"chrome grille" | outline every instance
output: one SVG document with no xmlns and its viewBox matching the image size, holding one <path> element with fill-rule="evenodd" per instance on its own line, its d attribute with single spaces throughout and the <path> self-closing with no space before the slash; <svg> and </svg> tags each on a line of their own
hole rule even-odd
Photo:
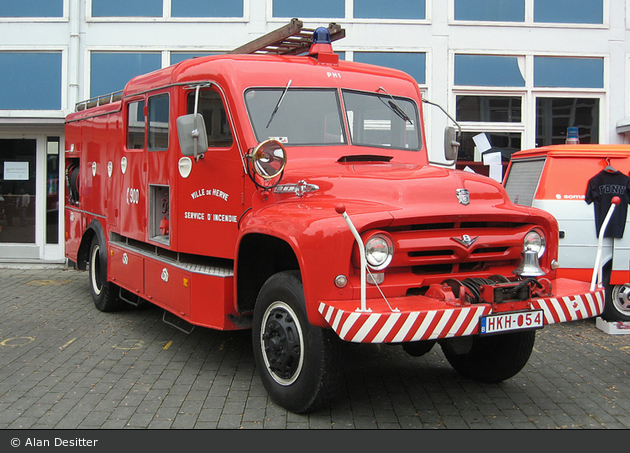
<svg viewBox="0 0 630 453">
<path fill-rule="evenodd" d="M 520 223 L 476 222 L 426 224 L 422 225 L 399 226 L 386 230 L 392 235 L 395 245 L 395 254 L 387 272 L 399 272 L 407 270 L 419 275 L 454 274 L 472 272 L 491 272 L 495 269 L 508 266 L 514 267 L 518 264 L 521 254 L 524 235 L 531 229 L 532 225 Z M 468 247 L 466 239 L 476 239 Z"/>
</svg>

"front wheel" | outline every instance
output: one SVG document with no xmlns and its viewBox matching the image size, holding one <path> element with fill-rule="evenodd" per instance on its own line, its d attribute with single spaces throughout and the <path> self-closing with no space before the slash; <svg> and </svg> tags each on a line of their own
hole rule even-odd
<svg viewBox="0 0 630 453">
<path fill-rule="evenodd" d="M 312 326 L 308 321 L 306 314 L 302 283 L 298 272 L 289 271 L 276 274 L 269 278 L 262 288 L 256 302 L 253 319 L 253 346 L 255 361 L 264 385 L 272 400 L 293 413 L 305 413 L 314 411 L 326 403 L 336 386 L 337 374 L 334 369 L 333 358 L 335 343 L 334 335 L 331 331 Z"/>
<path fill-rule="evenodd" d="M 603 281 L 605 289 L 605 304 L 603 312 L 601 315 L 602 319 L 613 322 L 616 321 L 630 321 L 630 284 L 622 285 L 611 285 L 610 280 L 612 263 L 609 262 L 603 269 Z"/>
<path fill-rule="evenodd" d="M 484 337 L 478 336 L 472 338 L 472 344 L 468 352 L 461 354 L 457 353 L 453 348 L 449 348 L 446 344 L 442 344 L 442 349 L 447 360 L 458 373 L 484 383 L 497 383 L 512 377 L 522 370 L 528 361 L 534 346 L 535 336 L 535 331 L 515 332 Z"/>
</svg>

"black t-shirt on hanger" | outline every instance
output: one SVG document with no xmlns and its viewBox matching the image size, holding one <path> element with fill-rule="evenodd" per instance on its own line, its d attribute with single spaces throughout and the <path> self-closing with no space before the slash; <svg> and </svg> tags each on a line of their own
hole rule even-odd
<svg viewBox="0 0 630 453">
<path fill-rule="evenodd" d="M 619 238 L 623 237 L 626 222 L 627 208 L 630 201 L 630 177 L 618 171 L 612 171 L 602 170 L 588 181 L 585 201 L 588 204 L 594 203 L 594 209 L 596 226 L 596 230 L 598 237 L 602 225 L 610 207 L 612 198 L 618 196 L 621 200 L 620 204 L 616 207 L 603 237 Z"/>
</svg>

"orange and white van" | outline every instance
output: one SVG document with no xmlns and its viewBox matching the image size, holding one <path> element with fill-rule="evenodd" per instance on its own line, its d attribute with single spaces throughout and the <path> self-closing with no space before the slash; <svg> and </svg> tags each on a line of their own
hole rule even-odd
<svg viewBox="0 0 630 453">
<path fill-rule="evenodd" d="M 598 242 L 593 205 L 586 202 L 586 193 L 589 180 L 603 170 L 618 171 L 628 176 L 630 170 L 630 145 L 573 144 L 549 146 L 514 153 L 503 182 L 511 200 L 517 204 L 539 208 L 547 211 L 557 218 L 559 226 L 559 264 L 558 275 L 584 281 L 591 281 L 596 258 Z M 606 289 L 606 303 L 602 318 L 608 321 L 630 321 L 630 228 L 626 228 L 623 238 L 604 238 L 602 243 L 603 283 Z"/>
</svg>

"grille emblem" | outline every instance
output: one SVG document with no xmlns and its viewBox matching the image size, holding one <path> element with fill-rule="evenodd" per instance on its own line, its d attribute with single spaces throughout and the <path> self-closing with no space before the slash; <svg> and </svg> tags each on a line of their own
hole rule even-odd
<svg viewBox="0 0 630 453">
<path fill-rule="evenodd" d="M 464 205 L 468 205 L 470 203 L 470 199 L 469 192 L 467 189 L 457 189 L 456 191 L 456 195 L 458 200 L 460 204 Z"/>
<path fill-rule="evenodd" d="M 460 238 L 452 237 L 453 240 L 461 244 L 467 248 L 469 248 L 479 237 L 479 236 L 472 238 L 468 235 L 464 235 Z"/>
</svg>

